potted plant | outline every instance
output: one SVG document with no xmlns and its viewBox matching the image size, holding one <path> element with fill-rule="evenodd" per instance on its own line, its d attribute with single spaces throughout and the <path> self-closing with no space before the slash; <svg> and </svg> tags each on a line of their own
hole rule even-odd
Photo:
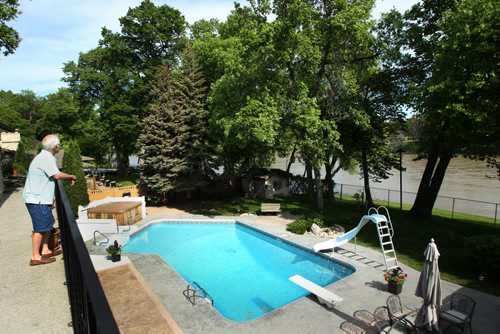
<svg viewBox="0 0 500 334">
<path fill-rule="evenodd" d="M 115 240 L 114 243 L 106 248 L 107 253 L 110 255 L 112 262 L 116 262 L 121 260 L 121 245 L 118 244 L 117 240 Z"/>
<path fill-rule="evenodd" d="M 396 267 L 396 268 L 391 269 L 384 274 L 384 278 L 388 283 L 388 292 L 392 293 L 397 295 L 401 293 L 403 284 L 404 284 L 408 276 L 400 267 Z"/>
</svg>

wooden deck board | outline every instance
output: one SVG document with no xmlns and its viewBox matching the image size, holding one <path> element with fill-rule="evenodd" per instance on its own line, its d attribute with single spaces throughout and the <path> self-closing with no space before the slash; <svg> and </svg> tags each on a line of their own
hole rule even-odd
<svg viewBox="0 0 500 334">
<path fill-rule="evenodd" d="M 121 333 L 182 333 L 182 331 L 175 321 L 153 293 L 147 284 L 140 275 L 132 264 L 121 266 L 103 270 L 97 273 L 102 285 L 107 299 Z"/>
</svg>

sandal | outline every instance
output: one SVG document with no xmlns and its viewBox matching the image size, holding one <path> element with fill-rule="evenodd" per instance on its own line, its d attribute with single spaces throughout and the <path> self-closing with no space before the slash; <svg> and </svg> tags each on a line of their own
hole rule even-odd
<svg viewBox="0 0 500 334">
<path fill-rule="evenodd" d="M 55 250 L 50 253 L 46 254 L 42 254 L 42 258 L 49 258 L 57 256 L 61 254 L 62 254 L 62 250 L 58 249 L 59 250 Z"/>
<path fill-rule="evenodd" d="M 31 259 L 29 265 L 32 266 L 48 264 L 55 262 L 57 260 L 54 258 L 45 258 L 43 257 L 39 260 L 35 260 Z"/>
</svg>

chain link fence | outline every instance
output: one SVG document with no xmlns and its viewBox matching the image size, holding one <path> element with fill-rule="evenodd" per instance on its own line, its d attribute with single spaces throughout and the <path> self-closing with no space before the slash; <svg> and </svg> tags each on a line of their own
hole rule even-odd
<svg viewBox="0 0 500 334">
<path fill-rule="evenodd" d="M 434 211 L 440 210 L 446 210 L 438 214 L 455 218 L 460 216 L 460 214 L 465 214 L 485 217 L 484 221 L 496 224 L 500 214 L 500 204 L 498 203 L 452 197 L 442 196 L 438 196 L 434 206 Z M 400 190 L 394 190 L 370 187 L 372 195 L 373 201 L 379 205 L 392 206 L 399 206 L 401 198 L 403 205 L 411 205 L 414 203 L 417 193 L 402 191 L 402 196 Z M 357 199 L 364 200 L 364 187 L 355 185 L 343 184 L 335 184 L 334 192 L 341 200 L 343 196 L 349 196 Z"/>
</svg>

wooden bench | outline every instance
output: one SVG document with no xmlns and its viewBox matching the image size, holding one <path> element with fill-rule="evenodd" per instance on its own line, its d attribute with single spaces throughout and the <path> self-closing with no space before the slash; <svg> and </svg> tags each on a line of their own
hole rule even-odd
<svg viewBox="0 0 500 334">
<path fill-rule="evenodd" d="M 299 275 L 296 275 L 289 277 L 289 280 L 306 290 L 312 293 L 317 296 L 319 302 L 327 307 L 332 308 L 343 300 L 343 298 L 324 288 L 314 283 Z"/>
<path fill-rule="evenodd" d="M 261 203 L 261 213 L 280 213 L 281 211 L 280 207 L 280 203 Z"/>
</svg>

